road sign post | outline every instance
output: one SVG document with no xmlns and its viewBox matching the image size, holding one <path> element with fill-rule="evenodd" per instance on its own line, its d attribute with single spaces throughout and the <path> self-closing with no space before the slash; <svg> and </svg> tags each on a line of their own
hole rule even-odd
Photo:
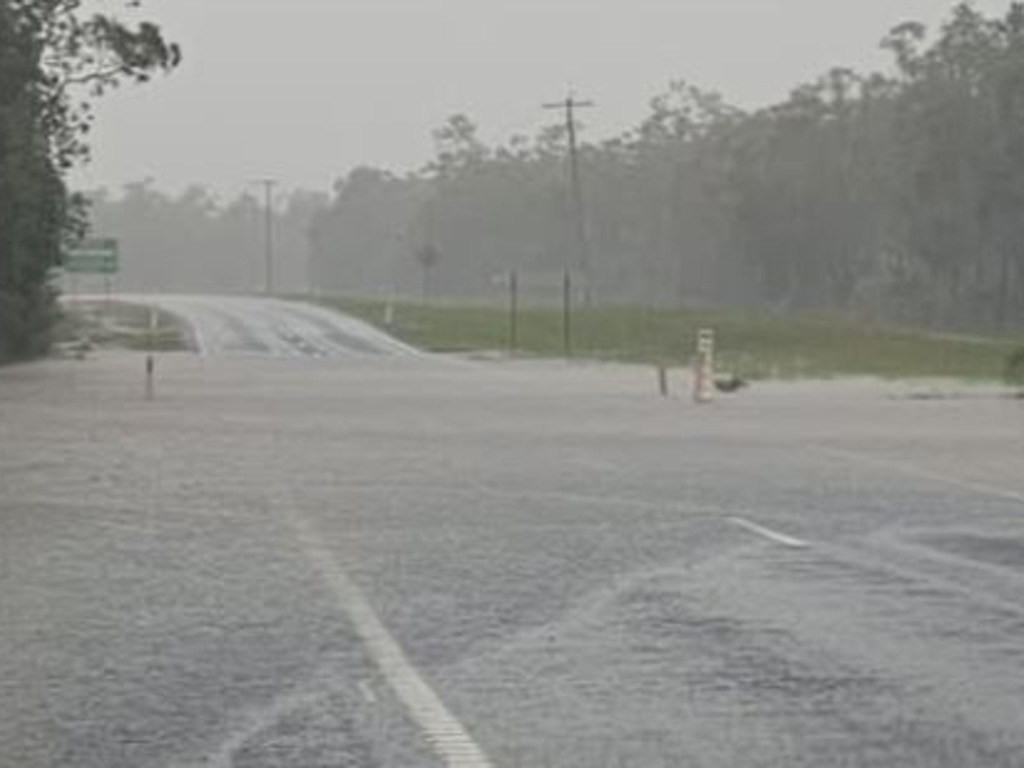
<svg viewBox="0 0 1024 768">
<path fill-rule="evenodd" d="M 87 239 L 64 254 L 63 267 L 66 272 L 71 275 L 102 275 L 108 283 L 112 276 L 119 272 L 120 264 L 119 242 L 115 239 L 107 238 Z"/>
</svg>

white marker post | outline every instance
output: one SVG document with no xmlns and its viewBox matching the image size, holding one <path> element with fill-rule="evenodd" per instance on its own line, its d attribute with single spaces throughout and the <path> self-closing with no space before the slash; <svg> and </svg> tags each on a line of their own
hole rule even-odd
<svg viewBox="0 0 1024 768">
<path fill-rule="evenodd" d="M 694 364 L 694 401 L 699 404 L 707 404 L 714 401 L 714 364 L 715 332 L 710 329 L 701 329 L 698 334 L 697 354 Z"/>
</svg>

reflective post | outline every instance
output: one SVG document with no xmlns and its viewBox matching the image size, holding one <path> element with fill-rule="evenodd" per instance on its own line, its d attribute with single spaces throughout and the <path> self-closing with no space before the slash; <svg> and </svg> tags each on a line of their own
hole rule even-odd
<svg viewBox="0 0 1024 768">
<path fill-rule="evenodd" d="M 714 360 L 715 332 L 710 329 L 701 329 L 698 334 L 697 353 L 694 365 L 694 401 L 699 404 L 706 404 L 712 402 L 714 398 Z"/>
</svg>

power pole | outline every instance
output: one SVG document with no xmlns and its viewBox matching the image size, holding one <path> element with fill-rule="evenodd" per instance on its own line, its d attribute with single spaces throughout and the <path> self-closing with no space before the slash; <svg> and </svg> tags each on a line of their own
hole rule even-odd
<svg viewBox="0 0 1024 768">
<path fill-rule="evenodd" d="M 578 264 L 585 292 L 590 293 L 590 264 L 591 258 L 589 241 L 586 224 L 584 199 L 579 160 L 578 143 L 578 129 L 576 117 L 577 110 L 594 107 L 593 101 L 579 101 L 571 94 L 563 101 L 545 104 L 544 109 L 564 111 L 568 141 L 571 192 L 574 221 L 578 252 Z"/>
<path fill-rule="evenodd" d="M 264 214 L 265 236 L 265 295 L 272 296 L 274 289 L 274 262 L 273 225 L 273 196 L 277 181 L 270 178 L 258 180 L 254 183 L 260 184 L 264 190 L 265 206 Z"/>
</svg>

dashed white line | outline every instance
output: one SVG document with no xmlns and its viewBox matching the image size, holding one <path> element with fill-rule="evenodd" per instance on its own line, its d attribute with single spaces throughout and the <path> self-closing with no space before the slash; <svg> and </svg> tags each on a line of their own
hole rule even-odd
<svg viewBox="0 0 1024 768">
<path fill-rule="evenodd" d="M 775 531 L 748 520 L 734 517 L 729 519 L 733 524 L 749 531 L 773 542 L 790 548 L 799 549 L 804 549 L 810 547 L 810 543 L 806 541 Z"/>
<path fill-rule="evenodd" d="M 363 594 L 339 566 L 306 520 L 296 511 L 288 515 L 305 553 L 328 585 L 379 669 L 382 676 L 408 711 L 411 717 L 448 768 L 493 768 L 492 762 L 408 660 L 401 648 L 378 617 Z"/>
</svg>

